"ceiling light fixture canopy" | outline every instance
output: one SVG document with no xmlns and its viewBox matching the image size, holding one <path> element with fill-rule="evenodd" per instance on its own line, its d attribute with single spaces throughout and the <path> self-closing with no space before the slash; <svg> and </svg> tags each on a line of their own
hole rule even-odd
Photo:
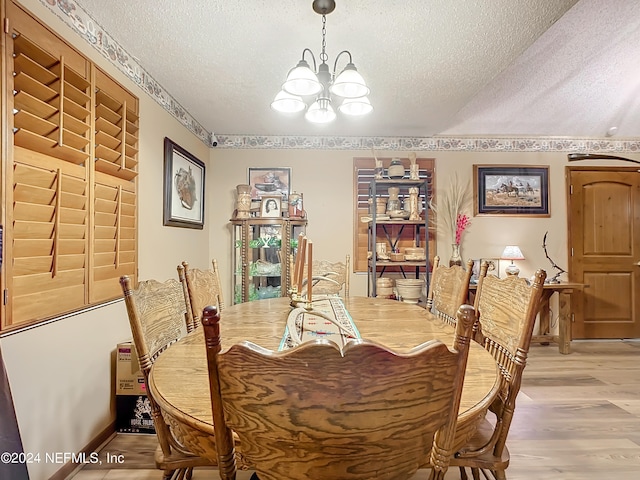
<svg viewBox="0 0 640 480">
<path fill-rule="evenodd" d="M 326 50 L 326 15 L 332 12 L 335 8 L 335 0 L 314 0 L 312 6 L 315 12 L 322 15 L 322 48 L 319 58 L 322 63 L 316 65 L 316 59 L 311 50 L 307 48 L 303 49 L 302 57 L 296 66 L 290 70 L 280 92 L 276 96 L 270 107 L 281 113 L 296 113 L 306 109 L 305 118 L 312 123 L 330 123 L 337 117 L 332 105 L 333 97 L 342 97 L 342 102 L 338 108 L 341 113 L 351 116 L 359 116 L 364 115 L 372 111 L 373 107 L 367 97 L 370 91 L 364 79 L 356 69 L 350 51 L 344 50 L 337 55 L 334 64 L 333 73 L 329 72 L 328 57 Z M 336 75 L 338 60 L 344 55 L 348 55 L 348 63 L 340 73 Z M 313 65 L 313 70 L 305 58 L 306 53 L 310 55 Z M 307 101 L 313 101 L 312 105 L 307 110 Z"/>
</svg>

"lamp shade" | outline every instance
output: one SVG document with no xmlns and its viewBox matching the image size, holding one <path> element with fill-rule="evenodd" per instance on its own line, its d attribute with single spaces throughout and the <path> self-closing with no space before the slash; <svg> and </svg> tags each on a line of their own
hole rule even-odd
<svg viewBox="0 0 640 480">
<path fill-rule="evenodd" d="M 355 98 L 362 97 L 369 94 L 370 91 L 366 84 L 364 79 L 357 71 L 353 63 L 349 63 L 345 68 L 335 79 L 330 88 L 332 94 L 346 98 Z"/>
<path fill-rule="evenodd" d="M 305 109 L 306 105 L 301 97 L 294 95 L 292 95 L 283 90 L 281 90 L 276 96 L 274 100 L 271 104 L 272 109 L 282 113 L 296 113 L 301 111 Z"/>
<path fill-rule="evenodd" d="M 320 98 L 311 105 L 305 115 L 305 118 L 309 121 L 313 123 L 323 124 L 332 122 L 336 117 L 336 113 L 331 105 L 331 101 L 327 98 Z"/>
<path fill-rule="evenodd" d="M 312 71 L 307 62 L 303 59 L 288 73 L 286 81 L 282 86 L 283 90 L 292 95 L 303 96 L 319 94 L 323 87 L 316 74 Z"/>
<path fill-rule="evenodd" d="M 500 259 L 515 260 L 524 260 L 525 258 L 520 249 L 518 245 L 507 245 L 503 251 Z"/>
<path fill-rule="evenodd" d="M 345 98 L 342 103 L 338 108 L 339 111 L 347 115 L 356 116 L 364 115 L 370 113 L 373 109 L 368 97 L 364 96 L 365 97 L 353 98 Z"/>
</svg>

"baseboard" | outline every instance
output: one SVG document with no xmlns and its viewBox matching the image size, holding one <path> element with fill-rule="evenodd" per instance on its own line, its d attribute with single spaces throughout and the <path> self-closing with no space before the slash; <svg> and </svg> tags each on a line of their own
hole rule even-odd
<svg viewBox="0 0 640 480">
<path fill-rule="evenodd" d="M 84 453 L 88 459 L 90 453 L 99 451 L 103 445 L 107 443 L 115 434 L 115 421 L 113 421 L 101 432 L 84 447 L 79 453 Z M 65 480 L 77 469 L 82 467 L 76 463 L 68 462 L 47 480 Z"/>
</svg>

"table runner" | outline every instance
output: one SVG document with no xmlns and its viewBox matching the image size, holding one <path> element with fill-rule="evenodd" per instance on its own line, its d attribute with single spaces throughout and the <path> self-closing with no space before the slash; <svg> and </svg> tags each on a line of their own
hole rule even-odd
<svg viewBox="0 0 640 480">
<path fill-rule="evenodd" d="M 302 340 L 302 342 L 321 338 L 332 340 L 341 348 L 352 338 L 361 338 L 360 334 L 344 304 L 341 298 L 336 296 L 336 297 L 313 301 L 313 309 L 309 311 L 300 310 L 296 315 L 295 320 L 295 324 L 298 335 Z M 279 346 L 279 350 L 286 350 L 296 346 L 288 326 L 285 329 L 282 340 Z M 338 323 L 340 327 L 328 320 L 314 313 L 318 312 L 329 317 Z"/>
</svg>

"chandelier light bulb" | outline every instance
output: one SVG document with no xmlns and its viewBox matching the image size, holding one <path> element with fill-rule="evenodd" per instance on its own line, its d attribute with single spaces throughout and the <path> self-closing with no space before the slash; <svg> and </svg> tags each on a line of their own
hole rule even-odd
<svg viewBox="0 0 640 480">
<path fill-rule="evenodd" d="M 281 90 L 276 96 L 274 100 L 271 104 L 271 108 L 279 112 L 284 113 L 296 113 L 306 109 L 306 105 L 301 97 L 294 95 L 292 95 L 283 90 Z"/>
<path fill-rule="evenodd" d="M 341 105 L 337 108 L 341 113 L 352 116 L 358 116 L 365 115 L 369 113 L 374 109 L 369 100 L 367 96 L 357 98 L 345 98 Z"/>
<path fill-rule="evenodd" d="M 346 98 L 356 98 L 368 95 L 370 91 L 363 77 L 357 71 L 353 63 L 349 63 L 341 73 L 336 78 L 330 88 L 332 94 Z"/>
<path fill-rule="evenodd" d="M 332 122 L 336 117 L 336 113 L 331 105 L 331 101 L 327 98 L 320 98 L 311 105 L 305 115 L 305 118 L 310 122 L 318 124 L 323 124 Z"/>
<path fill-rule="evenodd" d="M 311 69 L 306 61 L 303 58 L 289 73 L 285 82 L 282 86 L 282 89 L 286 92 L 292 95 L 302 96 L 315 95 L 319 93 L 323 87 L 319 81 L 317 76 Z"/>
</svg>

